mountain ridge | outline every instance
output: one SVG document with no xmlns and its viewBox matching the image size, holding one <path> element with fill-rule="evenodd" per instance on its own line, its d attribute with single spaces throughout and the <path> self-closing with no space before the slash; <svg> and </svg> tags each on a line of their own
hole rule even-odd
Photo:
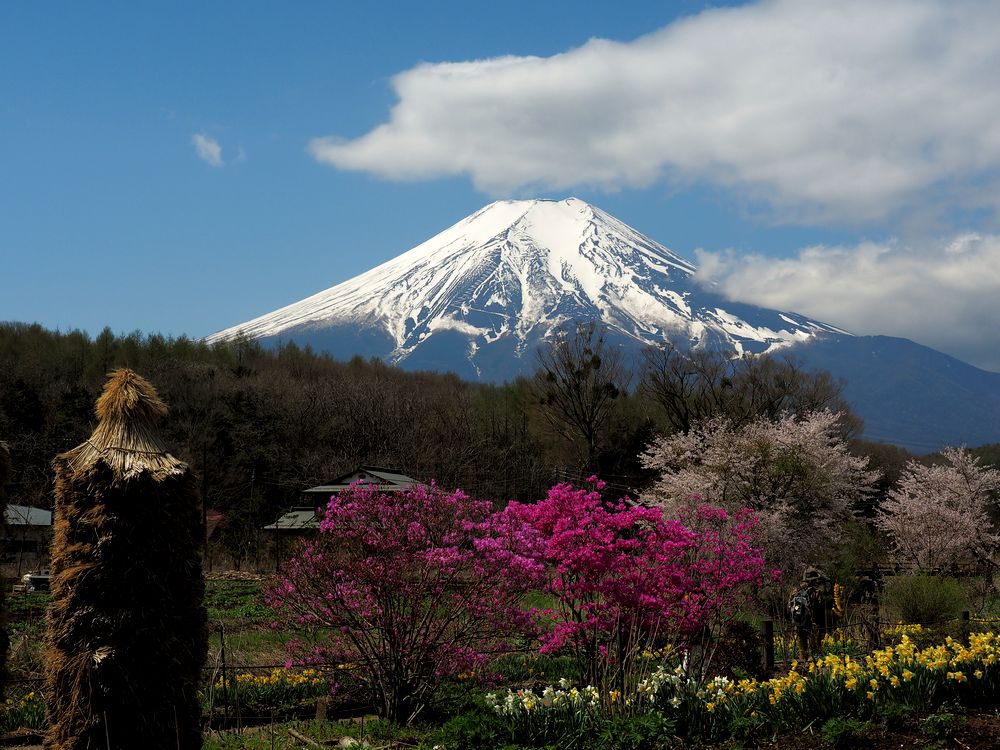
<svg viewBox="0 0 1000 750">
<path fill-rule="evenodd" d="M 845 397 L 866 423 L 865 436 L 925 453 L 948 444 L 1000 442 L 1000 374 L 985 371 L 913 342 L 886 336 L 855 336 L 839 328 L 793 312 L 771 310 L 730 300 L 695 280 L 695 265 L 591 204 L 572 198 L 564 200 L 500 201 L 489 204 L 422 243 L 364 273 L 290 305 L 207 337 L 209 343 L 245 334 L 267 345 L 295 342 L 346 360 L 354 356 L 377 357 L 410 370 L 452 371 L 464 378 L 500 382 L 536 370 L 535 350 L 549 342 L 560 326 L 592 320 L 605 326 L 609 343 L 631 351 L 669 341 L 681 347 L 713 347 L 739 353 L 788 353 L 809 368 L 825 369 L 846 382 Z"/>
<path fill-rule="evenodd" d="M 683 339 L 691 345 L 721 344 L 738 351 L 769 351 L 825 333 L 847 333 L 839 328 L 795 314 L 733 303 L 694 281 L 696 266 L 620 221 L 578 198 L 561 200 L 497 201 L 486 206 L 424 242 L 366 272 L 298 302 L 208 337 L 210 343 L 242 333 L 253 338 L 299 340 L 337 327 L 357 327 L 386 333 L 395 345 L 386 358 L 400 365 L 428 340 L 449 330 L 466 337 L 466 356 L 478 377 L 491 377 L 475 365 L 479 351 L 511 336 L 514 357 L 522 358 L 551 335 L 553 329 L 575 320 L 598 319 L 615 332 L 644 344 Z"/>
</svg>

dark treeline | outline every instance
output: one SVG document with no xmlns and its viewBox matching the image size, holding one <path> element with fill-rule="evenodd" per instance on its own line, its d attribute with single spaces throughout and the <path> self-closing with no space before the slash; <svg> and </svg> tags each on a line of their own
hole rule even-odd
<svg viewBox="0 0 1000 750">
<path fill-rule="evenodd" d="M 18 502 L 49 506 L 52 457 L 86 439 L 94 427 L 93 405 L 111 369 L 128 366 L 153 382 L 170 409 L 165 435 L 178 456 L 194 467 L 209 507 L 272 519 L 280 508 L 294 503 L 300 490 L 364 464 L 388 466 L 486 497 L 507 498 L 535 495 L 552 477 L 543 440 L 533 433 L 524 388 L 517 384 L 500 388 L 466 383 L 451 375 L 404 372 L 381 362 L 355 359 L 344 364 L 289 344 L 274 352 L 246 340 L 210 347 L 194 340 L 135 333 L 119 337 L 106 330 L 93 339 L 80 332 L 54 333 L 36 325 L 4 324 L 0 326 L 0 432 L 11 445 L 13 472 L 9 487 Z"/>
<path fill-rule="evenodd" d="M 590 473 L 600 474 L 617 490 L 628 492 L 648 482 L 637 457 L 655 435 L 689 427 L 694 420 L 720 414 L 737 421 L 820 408 L 845 409 L 838 384 L 825 373 L 807 372 L 791 361 L 761 357 L 732 360 L 712 352 L 683 353 L 671 348 L 648 350 L 638 362 L 626 362 L 591 324 L 566 332 L 539 359 L 536 375 L 502 385 L 468 383 L 448 374 L 406 372 L 377 360 L 339 361 L 290 344 L 273 351 L 246 339 L 213 346 L 189 339 L 140 334 L 114 335 L 108 328 L 94 338 L 80 332 L 56 333 L 34 324 L 0 323 L 0 437 L 11 445 L 12 471 L 7 488 L 11 502 L 51 508 L 52 458 L 85 440 L 95 426 L 93 406 L 110 370 L 127 366 L 150 380 L 170 408 L 164 435 L 177 456 L 192 465 L 207 506 L 225 513 L 231 545 L 245 548 L 251 540 L 239 541 L 241 528 L 250 532 L 298 501 L 299 492 L 365 464 L 385 466 L 495 501 L 539 498 L 555 480 L 577 480 Z M 910 455 L 900 449 L 856 442 L 892 480 Z M 844 423 L 848 436 L 858 433 L 859 421 L 852 417 Z"/>
<path fill-rule="evenodd" d="M 95 426 L 93 407 L 109 372 L 121 366 L 134 369 L 153 383 L 171 410 L 163 431 L 172 451 L 194 468 L 207 507 L 224 512 L 232 544 L 243 546 L 250 540 L 237 541 L 240 529 L 253 530 L 299 501 L 299 492 L 365 464 L 396 468 L 412 476 L 497 501 L 539 498 L 555 480 L 580 478 L 584 468 L 574 441 L 553 431 L 541 415 L 538 397 L 528 378 L 500 386 L 465 382 L 450 374 L 408 373 L 377 360 L 338 361 L 291 344 L 270 351 L 247 339 L 213 346 L 189 339 L 140 334 L 116 335 L 107 329 L 93 338 L 82 332 L 55 333 L 36 325 L 0 323 L 0 434 L 11 446 L 13 470 L 8 485 L 12 502 L 51 508 L 52 458 L 85 440 Z M 624 392 L 618 397 L 615 414 L 600 423 L 602 449 L 594 467 L 628 490 L 640 476 L 636 457 L 653 431 Z"/>
</svg>

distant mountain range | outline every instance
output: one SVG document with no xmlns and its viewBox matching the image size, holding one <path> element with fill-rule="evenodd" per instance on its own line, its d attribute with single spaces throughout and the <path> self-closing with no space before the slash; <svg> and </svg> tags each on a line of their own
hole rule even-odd
<svg viewBox="0 0 1000 750">
<path fill-rule="evenodd" d="M 210 336 L 210 342 L 245 334 L 268 344 L 294 342 L 343 358 L 377 356 L 408 369 L 449 370 L 467 378 L 498 382 L 536 369 L 535 350 L 561 326 L 585 319 L 605 324 L 611 341 L 631 350 L 670 340 L 683 347 L 722 348 L 735 353 L 788 352 L 807 365 L 826 369 L 847 381 L 846 397 L 866 423 L 865 436 L 924 453 L 948 444 L 1000 442 L 1000 374 L 983 371 L 905 339 L 854 336 L 834 326 L 793 313 L 733 302 L 693 280 L 696 266 L 594 206 L 573 198 L 561 201 L 503 201 L 490 204 L 432 238 L 376 268 L 301 301 Z"/>
</svg>

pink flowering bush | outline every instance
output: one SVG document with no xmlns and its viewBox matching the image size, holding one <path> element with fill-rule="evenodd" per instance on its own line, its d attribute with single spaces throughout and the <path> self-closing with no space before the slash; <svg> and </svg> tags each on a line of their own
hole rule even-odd
<svg viewBox="0 0 1000 750">
<path fill-rule="evenodd" d="M 500 560 L 505 555 L 512 568 L 537 576 L 538 585 L 557 600 L 558 606 L 545 614 L 551 619 L 551 629 L 542 636 L 542 652 L 568 651 L 576 657 L 584 679 L 593 684 L 620 680 L 641 654 L 649 655 L 659 643 L 700 644 L 734 613 L 753 587 L 764 580 L 764 557 L 755 544 L 756 519 L 747 511 L 732 515 L 720 508 L 700 506 L 691 512 L 688 526 L 679 519 L 666 519 L 660 509 L 637 506 L 625 499 L 606 501 L 599 494 L 604 485 L 593 478 L 594 489 L 578 489 L 564 483 L 552 487 L 545 500 L 532 505 L 511 503 L 495 520 L 494 533 L 505 531 L 506 547 L 489 551 Z"/>
<path fill-rule="evenodd" d="M 781 570 L 767 568 L 761 541 L 762 535 L 758 516 L 748 508 L 731 513 L 721 507 L 700 503 L 679 512 L 679 520 L 694 534 L 696 542 L 688 548 L 684 561 L 687 571 L 687 594 L 684 601 L 685 620 L 688 636 L 686 640 L 689 655 L 688 674 L 699 681 L 706 679 L 715 649 L 726 625 L 737 615 L 738 611 L 765 582 L 777 582 L 781 576 Z"/>
<path fill-rule="evenodd" d="M 482 553 L 479 548 L 491 533 L 489 503 L 472 500 L 459 491 L 448 493 L 434 486 L 390 494 L 360 485 L 330 499 L 317 539 L 305 543 L 268 594 L 268 601 L 279 614 L 312 632 L 312 639 L 290 643 L 294 658 L 301 663 L 338 663 L 345 679 L 356 679 L 374 695 L 383 716 L 398 724 L 409 723 L 427 703 L 444 676 L 470 675 L 480 670 L 488 659 L 508 649 L 506 640 L 531 628 L 530 619 L 520 606 L 526 581 L 532 581 L 537 566 L 524 559 L 524 575 L 518 575 L 519 559 Z M 490 539 L 486 547 L 500 549 L 503 537 Z"/>
<path fill-rule="evenodd" d="M 490 504 L 432 486 L 389 495 L 360 485 L 330 500 L 317 538 L 305 544 L 267 595 L 270 605 L 313 637 L 289 644 L 295 658 L 302 663 L 337 663 L 345 679 L 357 679 L 374 694 L 383 716 L 397 723 L 409 723 L 429 700 L 444 677 L 480 674 L 490 659 L 508 650 L 509 639 L 538 640 L 542 651 L 574 654 L 583 680 L 627 690 L 642 677 L 635 664 L 665 646 L 682 646 L 688 654 L 701 653 L 698 677 L 703 677 L 711 645 L 725 622 L 764 576 L 764 558 L 755 544 L 756 518 L 748 511 L 731 514 L 720 508 L 698 505 L 683 519 L 666 519 L 660 509 L 636 506 L 627 499 L 602 500 L 603 485 L 594 478 L 591 490 L 558 484 L 537 504 L 512 503 L 500 513 L 490 513 Z M 540 612 L 523 610 L 524 595 L 532 590 L 550 595 L 555 606 Z"/>
</svg>

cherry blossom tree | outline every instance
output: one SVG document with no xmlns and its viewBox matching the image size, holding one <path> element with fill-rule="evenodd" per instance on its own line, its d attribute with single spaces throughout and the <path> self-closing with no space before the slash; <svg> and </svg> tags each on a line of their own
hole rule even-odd
<svg viewBox="0 0 1000 750">
<path fill-rule="evenodd" d="M 659 478 L 642 499 L 672 516 L 697 503 L 706 502 L 734 511 L 740 508 L 750 508 L 760 516 L 764 549 L 770 562 L 788 572 L 797 571 L 807 564 L 826 564 L 832 556 L 846 523 L 852 518 L 852 508 L 871 492 L 879 472 L 868 470 L 868 459 L 851 455 L 839 429 L 838 414 L 822 410 L 797 417 L 787 416 L 777 419 L 761 418 L 739 427 L 723 417 L 697 422 L 689 431 L 656 439 L 642 456 L 643 465 L 658 472 Z"/>
<path fill-rule="evenodd" d="M 978 561 L 992 565 L 1000 540 L 988 511 L 1000 492 L 1000 470 L 984 467 L 965 447 L 942 450 L 944 463 L 927 466 L 915 460 L 909 461 L 896 486 L 889 494 L 876 520 L 876 525 L 892 537 L 897 560 L 914 565 L 921 572 L 952 569 L 959 564 Z"/>
</svg>

